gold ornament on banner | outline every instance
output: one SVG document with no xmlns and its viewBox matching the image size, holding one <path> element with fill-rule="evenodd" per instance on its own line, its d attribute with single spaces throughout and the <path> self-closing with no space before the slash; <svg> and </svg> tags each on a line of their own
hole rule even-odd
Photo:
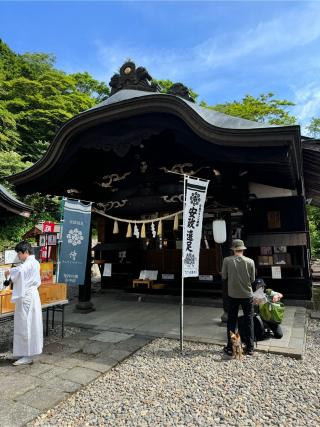
<svg viewBox="0 0 320 427">
<path fill-rule="evenodd" d="M 117 234 L 119 233 L 119 229 L 118 222 L 117 220 L 114 221 L 113 234 Z"/>
<path fill-rule="evenodd" d="M 173 229 L 174 231 L 178 231 L 179 227 L 179 216 L 177 215 L 175 215 L 174 220 L 174 224 Z"/>
<path fill-rule="evenodd" d="M 158 224 L 157 233 L 158 236 L 162 236 L 162 221 L 160 220 Z"/>
<path fill-rule="evenodd" d="M 131 223 L 128 223 L 127 231 L 126 236 L 127 238 L 132 237 L 132 230 Z"/>
<path fill-rule="evenodd" d="M 146 232 L 145 223 L 143 223 L 141 228 L 140 237 L 142 238 L 146 238 Z"/>
</svg>

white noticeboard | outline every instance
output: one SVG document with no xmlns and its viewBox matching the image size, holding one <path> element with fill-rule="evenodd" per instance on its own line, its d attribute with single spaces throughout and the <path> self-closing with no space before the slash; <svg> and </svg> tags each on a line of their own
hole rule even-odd
<svg viewBox="0 0 320 427">
<path fill-rule="evenodd" d="M 199 281 L 213 281 L 213 275 L 199 275 Z"/>
<path fill-rule="evenodd" d="M 272 279 L 280 279 L 282 278 L 281 273 L 281 267 L 279 266 L 272 266 L 271 269 L 272 275 Z"/>
<path fill-rule="evenodd" d="M 140 273 L 139 279 L 142 280 L 157 280 L 158 272 L 158 270 L 141 270 Z"/>
<path fill-rule="evenodd" d="M 7 264 L 19 263 L 20 261 L 17 254 L 15 250 L 5 250 L 5 259 L 4 263 Z"/>
<path fill-rule="evenodd" d="M 169 274 L 163 273 L 161 276 L 163 280 L 174 280 L 174 274 Z"/>
<path fill-rule="evenodd" d="M 103 276 L 107 277 L 111 277 L 112 273 L 112 264 L 110 263 L 105 263 L 104 265 Z"/>
</svg>

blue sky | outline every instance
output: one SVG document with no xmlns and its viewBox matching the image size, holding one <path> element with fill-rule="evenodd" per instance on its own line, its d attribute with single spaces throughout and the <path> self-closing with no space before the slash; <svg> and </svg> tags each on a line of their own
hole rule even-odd
<svg viewBox="0 0 320 427">
<path fill-rule="evenodd" d="M 261 93 L 274 92 L 277 98 L 286 98 L 298 104 L 292 110 L 302 125 L 307 125 L 312 117 L 320 117 L 320 1 L 256 1 L 238 1 L 231 2 L 225 1 L 148 1 L 144 2 L 134 1 L 80 1 L 46 1 L 29 2 L 23 1 L 0 2 L 0 36 L 15 51 L 21 53 L 28 51 L 53 53 L 57 59 L 57 67 L 68 72 L 89 71 L 95 78 L 109 82 L 110 78 L 128 57 L 138 64 L 145 66 L 153 77 L 180 81 L 193 88 L 199 95 L 199 100 L 204 100 L 210 104 L 241 99 L 246 93 L 256 96 Z"/>
</svg>

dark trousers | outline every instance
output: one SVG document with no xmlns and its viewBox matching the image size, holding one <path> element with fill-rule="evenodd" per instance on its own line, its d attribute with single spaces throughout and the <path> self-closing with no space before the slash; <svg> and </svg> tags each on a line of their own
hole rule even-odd
<svg viewBox="0 0 320 427">
<path fill-rule="evenodd" d="M 253 298 L 236 298 L 228 297 L 228 311 L 227 332 L 228 348 L 231 348 L 232 346 L 230 338 L 230 331 L 235 332 L 237 328 L 237 324 L 239 308 L 241 304 L 244 316 L 245 329 L 246 339 L 245 345 L 246 343 L 247 350 L 254 350 L 254 336 L 253 313 L 254 313 L 253 306 Z"/>
</svg>

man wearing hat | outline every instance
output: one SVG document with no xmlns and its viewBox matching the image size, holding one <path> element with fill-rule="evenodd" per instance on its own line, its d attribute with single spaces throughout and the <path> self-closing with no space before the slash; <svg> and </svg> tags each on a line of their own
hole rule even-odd
<svg viewBox="0 0 320 427">
<path fill-rule="evenodd" d="M 225 258 L 223 262 L 222 271 L 222 279 L 227 281 L 228 287 L 228 310 L 227 333 L 228 343 L 224 350 L 228 355 L 232 355 L 232 346 L 230 338 L 230 331 L 235 332 L 237 325 L 238 313 L 240 304 L 243 310 L 246 332 L 246 354 L 253 355 L 254 346 L 253 307 L 253 295 L 252 284 L 255 279 L 255 265 L 253 260 L 243 255 L 243 252 L 246 248 L 243 241 L 239 239 L 234 239 L 232 245 L 233 255 Z"/>
</svg>

